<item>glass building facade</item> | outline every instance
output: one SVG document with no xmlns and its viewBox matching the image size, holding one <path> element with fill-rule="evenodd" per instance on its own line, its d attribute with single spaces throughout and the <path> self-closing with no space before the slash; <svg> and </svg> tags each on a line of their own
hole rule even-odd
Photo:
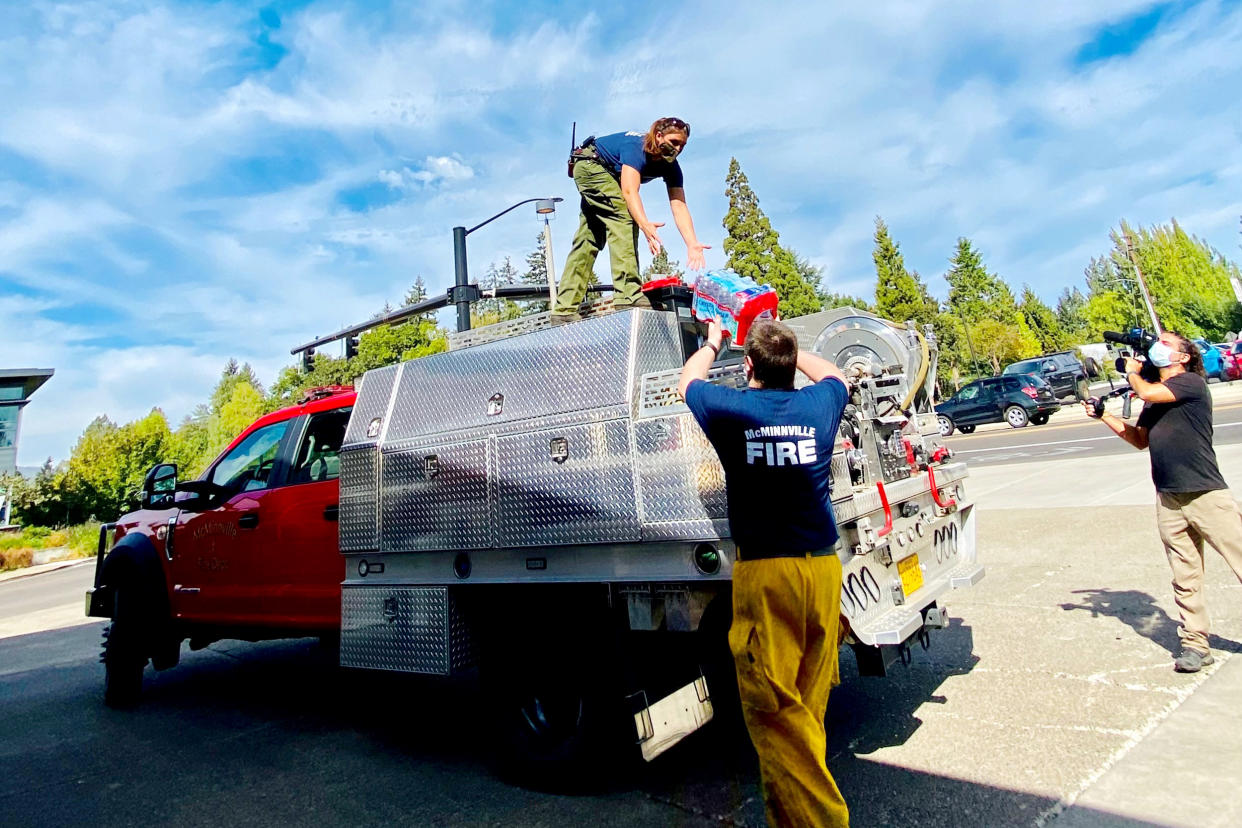
<svg viewBox="0 0 1242 828">
<path fill-rule="evenodd" d="M 32 394 L 54 374 L 53 369 L 0 369 L 0 475 L 16 473 L 17 454 L 22 413 Z"/>
</svg>

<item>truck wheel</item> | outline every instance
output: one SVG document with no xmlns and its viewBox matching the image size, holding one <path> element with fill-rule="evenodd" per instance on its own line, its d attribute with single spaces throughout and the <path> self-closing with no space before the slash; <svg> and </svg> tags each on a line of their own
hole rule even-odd
<svg viewBox="0 0 1242 828">
<path fill-rule="evenodd" d="M 953 421 L 945 415 L 938 415 L 938 420 L 939 432 L 942 437 L 948 437 L 954 432 L 954 426 Z"/>
<path fill-rule="evenodd" d="M 1007 407 L 1004 413 L 1006 422 L 1015 428 L 1020 428 L 1024 427 L 1028 424 L 1029 420 L 1026 410 L 1017 405 Z"/>
<path fill-rule="evenodd" d="M 487 680 L 487 695 L 495 717 L 497 741 L 497 770 L 503 776 L 524 787 L 542 791 L 571 792 L 598 785 L 611 774 L 600 774 L 612 749 L 628 744 L 617 727 L 624 709 L 620 698 L 611 699 L 598 675 L 576 658 L 569 658 L 558 670 L 546 665 L 516 667 L 502 676 L 493 675 Z"/>
<path fill-rule="evenodd" d="M 1089 386 L 1086 380 L 1080 380 L 1075 383 L 1074 394 L 1076 401 L 1081 402 L 1087 399 L 1089 395 Z"/>
<path fill-rule="evenodd" d="M 143 672 L 148 658 L 141 652 L 141 640 L 135 594 L 130 588 L 119 586 L 114 590 L 112 618 L 110 625 L 104 629 L 102 660 L 105 666 L 105 680 L 104 701 L 107 706 L 119 709 L 133 708 L 140 700 Z"/>
<path fill-rule="evenodd" d="M 1088 356 L 1084 362 L 1084 368 L 1087 375 L 1090 379 L 1095 379 L 1099 378 L 1101 370 L 1100 363 L 1093 357 Z"/>
</svg>

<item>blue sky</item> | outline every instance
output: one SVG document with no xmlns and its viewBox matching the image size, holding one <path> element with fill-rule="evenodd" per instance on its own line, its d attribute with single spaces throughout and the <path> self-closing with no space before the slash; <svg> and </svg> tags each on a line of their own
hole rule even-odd
<svg viewBox="0 0 1242 828">
<path fill-rule="evenodd" d="M 451 226 L 473 224 L 521 198 L 558 195 L 567 199 L 552 228 L 560 263 L 576 224 L 574 190 L 563 169 L 571 121 L 584 134 L 643 128 L 659 115 L 676 114 L 694 125 L 684 162 L 690 206 L 712 267 L 723 265 L 724 174 L 736 155 L 784 243 L 823 268 L 831 290 L 870 294 L 873 219 L 883 215 L 912 266 L 943 296 L 942 276 L 958 236 L 968 236 L 1012 286 L 1028 283 L 1049 301 L 1075 283 L 1121 217 L 1146 225 L 1176 217 L 1188 229 L 1237 259 L 1242 198 L 1242 117 L 1235 106 L 1242 83 L 1242 2 L 925 2 L 712 4 L 440 2 L 423 3 L 38 3 L 8 6 L 0 28 L 0 367 L 54 367 L 57 372 L 27 410 L 19 463 L 66 457 L 84 426 L 100 412 L 124 422 L 160 405 L 174 423 L 205 397 L 229 356 L 251 362 L 269 383 L 296 344 L 367 317 L 404 294 L 417 275 L 438 293 L 452 280 Z M 508 255 L 519 263 L 534 246 L 541 225 L 523 208 L 469 237 L 472 274 Z M 668 220 L 667 204 L 655 183 L 643 195 L 654 220 Z M 686 258 L 676 232 L 664 232 L 674 259 Z"/>
</svg>

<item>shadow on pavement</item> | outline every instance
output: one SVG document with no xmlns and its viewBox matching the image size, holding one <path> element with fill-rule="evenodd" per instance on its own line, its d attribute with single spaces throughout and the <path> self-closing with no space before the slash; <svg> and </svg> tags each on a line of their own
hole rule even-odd
<svg viewBox="0 0 1242 828">
<path fill-rule="evenodd" d="M 1108 616 L 1120 620 L 1141 636 L 1150 640 L 1175 655 L 1180 651 L 1180 640 L 1177 633 L 1179 622 L 1169 616 L 1150 594 L 1139 590 L 1116 590 L 1101 588 L 1097 589 L 1074 590 L 1073 594 L 1082 596 L 1080 603 L 1062 603 L 1061 608 L 1066 611 L 1083 610 L 1091 611 L 1092 617 Z M 1232 653 L 1242 653 L 1242 644 L 1214 635 L 1209 635 L 1209 643 L 1212 648 Z"/>
<path fill-rule="evenodd" d="M 764 825 L 757 767 L 745 730 L 728 716 L 599 794 L 574 797 L 532 792 L 504 784 L 490 773 L 486 760 L 491 742 L 480 697 L 472 683 L 339 670 L 326 650 L 309 640 L 249 644 L 229 642 L 207 651 L 184 654 L 180 668 L 146 675 L 142 705 L 135 711 L 117 712 L 102 706 L 102 668 L 96 661 L 98 630 L 81 628 L 33 634 L 0 642 L 0 662 L 17 668 L 0 674 L 0 755 L 5 756 L 5 773 L 0 780 L 0 823 L 27 825 L 229 824 L 410 825 Z M 955 826 L 1030 825 L 1056 802 L 1050 797 L 952 777 L 970 775 L 970 757 L 945 755 L 944 776 L 890 765 L 859 755 L 904 742 L 918 729 L 920 705 L 937 702 L 940 683 L 974 668 L 971 629 L 957 622 L 885 679 L 860 677 L 848 652 L 842 659 L 843 684 L 832 693 L 828 718 L 830 767 L 850 805 L 854 825 Z M 1099 826 L 1142 826 L 1102 814 Z"/>
</svg>

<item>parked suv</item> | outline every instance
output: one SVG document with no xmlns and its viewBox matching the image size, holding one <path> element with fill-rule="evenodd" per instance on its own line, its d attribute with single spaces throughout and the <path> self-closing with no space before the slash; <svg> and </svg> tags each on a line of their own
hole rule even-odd
<svg viewBox="0 0 1242 828">
<path fill-rule="evenodd" d="M 1060 406 L 1047 382 L 1034 375 L 1020 374 L 981 379 L 964 386 L 953 397 L 935 405 L 942 436 L 950 436 L 955 428 L 966 434 L 973 432 L 978 424 L 1007 421 L 1013 428 L 1021 428 L 1030 423 L 1041 426 Z"/>
<path fill-rule="evenodd" d="M 1013 363 L 1003 368 L 1002 375 L 1014 375 L 1031 374 L 1042 378 L 1051 386 L 1053 394 L 1059 399 L 1072 396 L 1079 400 L 1088 398 L 1088 370 L 1073 351 L 1062 351 Z"/>
</svg>

